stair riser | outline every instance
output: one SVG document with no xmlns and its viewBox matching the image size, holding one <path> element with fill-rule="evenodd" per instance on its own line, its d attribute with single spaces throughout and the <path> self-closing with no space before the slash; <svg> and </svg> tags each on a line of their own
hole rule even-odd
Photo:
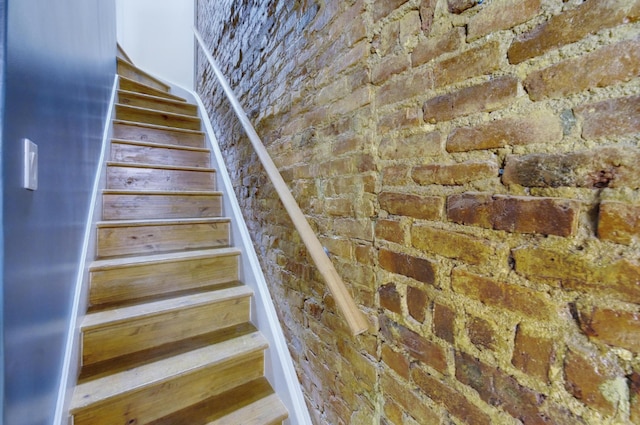
<svg viewBox="0 0 640 425">
<path fill-rule="evenodd" d="M 114 141 L 111 145 L 111 160 L 115 162 L 128 163 L 151 164 L 191 167 L 201 167 L 206 168 L 210 166 L 210 155 L 208 152 L 185 150 L 157 147 L 143 146 L 120 143 Z"/>
<path fill-rule="evenodd" d="M 130 194 L 104 194 L 103 199 L 103 220 L 165 219 L 182 218 L 197 218 L 220 217 L 222 209 L 222 200 L 220 195 L 152 195 L 142 194 L 138 195 Z"/>
<path fill-rule="evenodd" d="M 118 94 L 118 103 L 131 106 L 157 110 L 167 112 L 193 116 L 197 117 L 197 105 L 182 102 L 166 100 L 163 98 L 150 98 L 138 95 L 134 93 L 120 92 Z"/>
<path fill-rule="evenodd" d="M 136 92 L 149 95 L 175 100 L 179 100 L 184 101 L 185 99 L 179 97 L 171 94 L 163 90 L 152 87 L 136 81 L 129 79 L 121 78 L 119 81 L 119 88 L 120 90 Z"/>
<path fill-rule="evenodd" d="M 117 139 L 137 141 L 162 144 L 166 144 L 193 147 L 202 148 L 204 145 L 204 135 L 199 133 L 192 133 L 177 131 L 173 131 L 169 129 L 159 129 L 121 123 L 114 123 L 113 137 Z"/>
<path fill-rule="evenodd" d="M 122 190 L 162 190 L 167 191 L 171 190 L 196 191 L 211 191 L 215 190 L 215 174 L 212 170 L 202 171 L 146 168 L 115 166 L 107 166 L 107 189 Z"/>
<path fill-rule="evenodd" d="M 97 258 L 104 258 L 122 255 L 147 254 L 175 251 L 221 247 L 229 246 L 229 222 L 215 223 L 179 224 L 170 225 L 119 227 L 104 228 L 100 227 L 97 234 Z"/>
<path fill-rule="evenodd" d="M 135 67 L 128 63 L 118 60 L 117 63 L 117 71 L 119 75 L 154 88 L 160 90 L 167 92 L 169 91 L 169 86 L 160 82 L 155 79 L 136 69 Z"/>
<path fill-rule="evenodd" d="M 181 115 L 176 115 L 158 111 L 136 108 L 120 105 L 116 106 L 116 119 L 120 120 L 137 122 L 183 129 L 194 130 L 200 130 L 201 126 L 200 119 L 193 117 Z"/>
<path fill-rule="evenodd" d="M 95 406 L 90 406 L 81 410 L 73 412 L 74 418 L 74 425 L 98 425 L 131 424 L 141 425 L 162 417 L 257 378 L 263 375 L 264 357 L 262 351 L 224 364 L 197 370 L 167 382 L 160 383 L 131 393 L 122 395 Z"/>
<path fill-rule="evenodd" d="M 238 280 L 238 257 L 234 255 L 221 257 L 205 258 L 163 263 L 157 263 L 103 270 L 91 271 L 90 276 L 90 304 L 93 306 L 105 303 L 114 303 L 176 292 L 227 283 Z"/>
<path fill-rule="evenodd" d="M 129 320 L 123 323 L 111 324 L 82 332 L 83 365 L 95 363 L 128 354 L 214 331 L 248 321 L 250 308 L 249 296 L 241 298 L 206 304 L 182 310 L 174 310 L 153 316 Z"/>
</svg>

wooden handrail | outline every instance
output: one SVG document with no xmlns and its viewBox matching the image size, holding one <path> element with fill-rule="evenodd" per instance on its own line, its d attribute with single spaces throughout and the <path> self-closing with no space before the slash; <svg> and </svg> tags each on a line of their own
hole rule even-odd
<svg viewBox="0 0 640 425">
<path fill-rule="evenodd" d="M 287 186 L 278 170 L 239 102 L 206 46 L 197 29 L 193 28 L 194 34 L 207 59 L 251 142 L 265 170 L 300 236 L 335 300 L 337 306 L 344 316 L 353 335 L 361 334 L 368 329 L 369 323 L 363 314 L 358 308 L 321 244 Z"/>
</svg>

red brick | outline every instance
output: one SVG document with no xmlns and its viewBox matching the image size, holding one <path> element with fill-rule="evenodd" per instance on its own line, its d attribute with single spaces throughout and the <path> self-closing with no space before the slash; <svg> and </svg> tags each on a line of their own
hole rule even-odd
<svg viewBox="0 0 640 425">
<path fill-rule="evenodd" d="M 492 405 L 500 407 L 512 416 L 526 425 L 543 425 L 553 423 L 539 410 L 545 397 L 521 385 L 512 377 L 500 370 L 485 364 L 465 353 L 456 353 L 455 359 L 456 363 L 456 378 L 462 383 L 470 386 L 477 391 L 481 399 Z"/>
<path fill-rule="evenodd" d="M 421 29 L 424 34 L 428 36 L 430 32 L 434 17 L 437 0 L 422 0 L 420 4 L 419 11 L 421 23 Z"/>
<path fill-rule="evenodd" d="M 426 339 L 419 334 L 405 327 L 394 322 L 385 316 L 381 316 L 380 320 L 381 324 L 381 332 L 386 338 L 396 343 L 406 349 L 413 358 L 422 362 L 427 365 L 432 367 L 442 373 L 445 373 L 447 369 L 447 363 L 444 350 L 438 345 Z"/>
<path fill-rule="evenodd" d="M 389 220 L 379 219 L 376 223 L 376 237 L 392 242 L 403 244 L 406 237 L 407 232 L 404 226 L 400 222 L 393 220 Z"/>
<path fill-rule="evenodd" d="M 383 374 L 381 378 L 381 385 L 385 400 L 392 399 L 399 403 L 402 409 L 416 421 L 421 424 L 436 424 L 440 423 L 439 416 L 422 400 L 409 388 L 396 380 L 387 374 Z M 400 414 L 398 425 L 405 423 Z"/>
<path fill-rule="evenodd" d="M 441 56 L 446 53 L 453 52 L 459 48 L 464 40 L 464 28 L 457 27 L 453 29 L 441 37 L 434 39 L 430 38 L 420 42 L 414 49 L 411 55 L 412 66 L 415 67 L 426 63 Z"/>
<path fill-rule="evenodd" d="M 578 290 L 586 293 L 610 296 L 627 302 L 640 303 L 640 288 L 637 283 L 640 279 L 640 264 L 624 258 L 613 262 L 596 263 L 580 256 L 580 252 L 559 252 L 543 248 L 529 247 L 522 247 L 512 250 L 516 272 L 530 279 L 542 282 L 553 286 L 571 290 Z"/>
<path fill-rule="evenodd" d="M 406 300 L 408 312 L 411 317 L 420 322 L 424 322 L 426 310 L 428 305 L 428 298 L 427 294 L 422 290 L 408 285 Z"/>
<path fill-rule="evenodd" d="M 470 8 L 474 7 L 478 2 L 478 0 L 447 0 L 448 8 L 449 12 L 459 14 Z"/>
<path fill-rule="evenodd" d="M 406 165 L 398 165 L 396 166 L 392 166 L 386 167 L 382 169 L 382 184 L 385 186 L 403 186 L 408 185 L 411 181 L 409 175 L 410 171 L 410 167 Z"/>
<path fill-rule="evenodd" d="M 540 13 L 541 0 L 505 0 L 498 2 L 494 2 L 483 8 L 474 16 L 470 20 L 467 27 L 468 35 L 466 40 L 471 41 L 491 33 L 511 28 L 519 24 L 526 22 Z"/>
<path fill-rule="evenodd" d="M 492 422 L 489 416 L 472 403 L 463 395 L 455 390 L 451 384 L 437 379 L 418 368 L 412 368 L 412 376 L 413 380 L 426 395 L 439 404 L 443 405 L 449 413 L 465 423 L 477 425 L 490 425 Z"/>
<path fill-rule="evenodd" d="M 619 311 L 603 308 L 594 307 L 590 309 L 581 309 L 579 316 L 580 328 L 591 338 L 612 346 L 624 348 L 640 355 L 640 312 Z"/>
<path fill-rule="evenodd" d="M 380 249 L 378 258 L 380 266 L 387 271 L 397 274 L 403 275 L 422 282 L 430 284 L 435 284 L 435 267 L 434 263 L 426 259 L 414 257 L 409 255 L 397 253 L 384 249 Z"/>
<path fill-rule="evenodd" d="M 411 99 L 421 95 L 425 92 L 433 88 L 433 75 L 431 69 L 424 69 L 416 72 L 406 73 L 389 80 L 376 91 L 376 102 L 379 107 Z"/>
<path fill-rule="evenodd" d="M 622 244 L 628 245 L 640 238 L 640 205 L 634 205 L 626 203 L 614 201 L 604 201 L 600 203 L 599 211 L 597 232 L 600 239 Z"/>
<path fill-rule="evenodd" d="M 433 81 L 436 88 L 444 86 L 476 76 L 487 75 L 499 68 L 502 55 L 498 41 L 493 41 L 468 50 L 460 54 L 440 62 L 434 66 Z"/>
<path fill-rule="evenodd" d="M 382 160 L 410 159 L 431 157 L 440 156 L 443 152 L 443 139 L 441 133 L 437 132 L 421 133 L 405 137 L 399 136 L 393 138 L 389 137 L 383 139 L 380 144 L 379 151 L 380 156 Z"/>
<path fill-rule="evenodd" d="M 565 387 L 575 398 L 605 414 L 614 414 L 615 408 L 611 402 L 606 399 L 602 392 L 602 385 L 616 377 L 616 374 L 611 372 L 610 367 L 595 356 L 587 357 L 569 349 L 565 356 L 564 365 L 565 383 Z"/>
<path fill-rule="evenodd" d="M 549 383 L 549 375 L 550 367 L 554 357 L 554 352 L 553 341 L 550 339 L 533 336 L 523 330 L 519 325 L 516 331 L 512 363 L 516 367 L 528 375 L 535 377 L 546 383 Z"/>
<path fill-rule="evenodd" d="M 378 291 L 380 302 L 380 306 L 396 313 L 401 314 L 402 312 L 401 301 L 401 297 L 396 288 L 396 286 L 393 282 L 380 287 Z"/>
<path fill-rule="evenodd" d="M 495 308 L 508 310 L 526 317 L 542 320 L 547 320 L 555 314 L 555 308 L 550 297 L 546 294 L 524 287 L 508 283 L 501 282 L 456 268 L 452 271 L 452 289 L 457 293 L 478 301 Z"/>
<path fill-rule="evenodd" d="M 463 116 L 478 112 L 488 112 L 503 108 L 511 103 L 515 100 L 517 94 L 518 82 L 517 78 L 510 76 L 498 77 L 490 81 L 429 99 L 423 104 L 424 121 L 430 123 L 434 123 L 444 121 L 448 121 L 457 117 Z"/>
<path fill-rule="evenodd" d="M 492 350 L 495 350 L 496 346 L 496 337 L 495 330 L 489 322 L 479 317 L 472 317 L 468 319 L 466 328 L 470 340 L 474 345 Z"/>
<path fill-rule="evenodd" d="M 437 336 L 452 344 L 454 343 L 455 321 L 455 312 L 445 305 L 434 303 L 433 310 L 433 333 Z"/>
<path fill-rule="evenodd" d="M 486 263 L 497 255 L 495 246 L 487 240 L 459 233 L 416 224 L 412 227 L 411 231 L 412 245 L 418 249 L 449 258 L 460 259 L 471 264 L 482 264 Z"/>
<path fill-rule="evenodd" d="M 378 85 L 388 80 L 392 76 L 401 73 L 407 69 L 410 65 L 408 58 L 403 55 L 399 55 L 395 56 L 388 56 L 384 58 L 378 63 L 374 65 L 372 69 L 371 80 L 372 83 Z"/>
<path fill-rule="evenodd" d="M 491 195 L 484 193 L 467 192 L 463 194 L 449 196 L 447 203 L 447 216 L 449 220 L 459 224 L 465 224 L 519 233 L 536 233 L 548 235 L 568 236 L 573 234 L 577 227 L 580 205 L 577 201 L 557 198 L 528 197 L 524 196 Z"/>
<path fill-rule="evenodd" d="M 510 62 L 516 64 L 543 54 L 548 51 L 579 40 L 589 34 L 594 33 L 606 28 L 610 28 L 631 21 L 638 20 L 638 0 L 601 0 L 599 1 L 587 1 L 572 9 L 567 10 L 558 15 L 552 17 L 547 21 L 531 31 L 520 36 L 512 44 L 508 52 Z"/>
<path fill-rule="evenodd" d="M 409 0 L 376 0 L 373 5 L 373 15 L 374 21 L 380 20 L 399 7 Z"/>
<path fill-rule="evenodd" d="M 423 196 L 399 193 L 383 192 L 378 197 L 381 209 L 386 210 L 389 214 L 405 216 L 428 220 L 439 220 L 442 214 L 444 203 L 442 197 L 432 196 Z"/>
<path fill-rule="evenodd" d="M 588 140 L 596 139 L 602 137 L 632 134 L 640 132 L 640 95 L 613 99 L 586 105 L 574 109 L 575 114 L 583 120 L 582 137 Z"/>
<path fill-rule="evenodd" d="M 453 129 L 447 141 L 446 148 L 448 152 L 461 152 L 466 151 L 499 148 L 509 145 L 525 145 L 537 143 L 551 143 L 561 140 L 563 133 L 561 123 L 559 118 L 548 112 L 534 112 L 527 116 L 498 120 L 476 127 L 464 127 Z"/>
<path fill-rule="evenodd" d="M 618 83 L 628 81 L 640 75 L 640 40 L 629 40 L 605 47 L 577 58 L 566 60 L 530 74 L 524 81 L 524 86 L 532 100 L 536 101 L 551 98 L 561 98 L 596 87 L 605 87 Z"/>
<path fill-rule="evenodd" d="M 613 188 L 626 187 L 635 189 L 640 187 L 640 171 L 637 166 L 640 161 L 640 149 L 629 147 L 607 147 L 586 151 L 582 151 L 554 154 L 534 154 L 519 156 L 511 155 L 507 157 L 502 180 L 504 184 L 516 184 L 528 187 L 558 187 L 562 186 L 596 188 L 608 187 Z"/>
<path fill-rule="evenodd" d="M 440 185 L 461 185 L 470 182 L 495 177 L 497 177 L 499 168 L 496 162 L 490 161 L 472 161 L 456 164 L 433 164 L 417 166 L 412 169 L 411 176 L 416 183 L 423 185 L 439 184 Z"/>
<path fill-rule="evenodd" d="M 387 345 L 382 345 L 381 357 L 382 361 L 399 375 L 407 380 L 409 377 L 409 361 L 406 356 L 401 353 L 396 352 Z"/>
</svg>

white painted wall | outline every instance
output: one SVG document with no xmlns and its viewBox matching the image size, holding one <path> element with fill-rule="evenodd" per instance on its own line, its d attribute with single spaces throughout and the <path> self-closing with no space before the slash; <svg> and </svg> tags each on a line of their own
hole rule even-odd
<svg viewBox="0 0 640 425">
<path fill-rule="evenodd" d="M 117 20 L 117 39 L 136 66 L 167 80 L 190 89 L 194 87 L 194 45 L 192 29 L 194 22 L 194 0 L 116 0 Z"/>
</svg>

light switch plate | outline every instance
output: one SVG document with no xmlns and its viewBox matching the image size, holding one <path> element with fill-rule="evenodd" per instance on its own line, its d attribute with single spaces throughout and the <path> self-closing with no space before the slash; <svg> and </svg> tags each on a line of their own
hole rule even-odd
<svg viewBox="0 0 640 425">
<path fill-rule="evenodd" d="M 24 151 L 24 163 L 23 188 L 34 191 L 37 190 L 38 184 L 38 149 L 37 145 L 28 139 L 23 139 Z"/>
</svg>

